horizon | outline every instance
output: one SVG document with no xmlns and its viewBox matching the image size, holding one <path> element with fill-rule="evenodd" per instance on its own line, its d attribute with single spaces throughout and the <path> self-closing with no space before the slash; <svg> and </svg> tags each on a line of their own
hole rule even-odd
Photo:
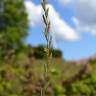
<svg viewBox="0 0 96 96">
<path fill-rule="evenodd" d="M 96 4 L 94 0 L 93 0 L 88 3 L 88 0 L 87 0 L 84 2 L 79 0 L 75 2 L 74 1 L 74 0 L 53 0 L 49 0 L 48 3 L 49 3 L 48 5 L 50 9 L 49 14 L 50 15 L 49 17 L 51 21 L 52 27 L 51 31 L 53 38 L 53 46 L 56 48 L 60 49 L 63 53 L 63 57 L 64 59 L 69 61 L 72 60 L 81 60 L 81 59 L 90 57 L 96 54 L 96 30 L 95 26 L 96 24 L 95 20 L 96 16 L 96 11 L 95 6 Z M 41 11 L 40 1 L 36 0 L 25 0 L 25 5 L 28 13 L 29 27 L 29 34 L 26 40 L 26 44 L 31 44 L 34 46 L 42 44 L 45 44 L 45 41 L 43 36 L 42 35 L 42 22 L 41 17 L 42 9 Z M 89 3 L 88 4 L 88 5 L 85 4 Z M 81 11 L 83 10 L 84 12 Z M 89 17 L 88 15 L 89 13 Z"/>
</svg>

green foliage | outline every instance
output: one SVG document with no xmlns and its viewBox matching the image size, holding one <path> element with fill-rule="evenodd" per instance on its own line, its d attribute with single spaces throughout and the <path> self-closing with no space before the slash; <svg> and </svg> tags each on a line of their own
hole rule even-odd
<svg viewBox="0 0 96 96">
<path fill-rule="evenodd" d="M 36 47 L 32 47 L 30 46 L 29 48 L 27 47 L 29 51 L 29 53 L 32 53 L 35 58 L 39 59 L 43 59 L 47 58 L 46 54 L 45 50 L 44 52 L 45 46 L 43 45 L 39 45 Z M 60 50 L 56 49 L 50 48 L 51 54 L 52 52 L 52 57 L 55 58 L 62 58 L 62 52 Z"/>
<path fill-rule="evenodd" d="M 59 74 L 57 70 L 55 68 L 51 68 L 50 72 L 51 72 L 52 75 L 58 75 Z"/>
<path fill-rule="evenodd" d="M 42 59 L 46 58 L 46 55 L 44 50 L 44 46 L 42 45 L 38 46 L 34 48 L 33 56 L 38 59 Z"/>
<path fill-rule="evenodd" d="M 32 89 L 35 90 L 35 94 L 37 95 L 33 95 L 34 93 L 31 95 L 34 96 L 40 96 L 40 91 L 38 91 L 41 87 L 41 75 L 43 71 L 43 69 L 41 65 L 43 63 L 45 63 L 45 60 L 40 60 L 36 59 L 33 63 L 29 63 L 34 67 L 30 67 L 30 70 L 27 69 L 27 72 L 24 68 L 25 64 L 30 64 L 27 62 L 28 58 L 27 54 L 26 52 L 22 52 L 18 54 L 18 58 L 17 58 L 15 63 L 12 63 L 12 65 L 4 64 L 1 66 L 0 64 L 0 96 L 9 96 L 13 95 L 20 96 L 27 96 L 23 94 L 25 94 L 25 90 L 24 92 L 23 89 L 26 84 L 26 79 L 25 77 L 28 71 L 33 70 L 32 77 L 31 81 L 30 82 L 32 81 L 32 88 L 31 88 L 31 84 L 29 85 L 28 90 Z M 50 92 L 54 94 L 55 95 L 47 95 L 50 96 L 96 96 L 96 76 L 96 70 L 92 70 L 89 74 L 84 74 L 82 78 L 79 80 L 73 82 L 67 86 L 65 85 L 62 86 L 62 80 L 64 79 L 68 79 L 69 78 L 76 73 L 77 73 L 80 68 L 80 65 L 78 69 L 77 65 L 71 64 L 72 65 L 68 64 L 67 63 L 57 59 L 52 59 L 54 65 L 51 65 L 51 71 L 50 69 L 51 74 L 50 81 L 51 79 L 53 83 L 49 87 L 48 92 Z M 94 64 L 91 64 L 92 69 L 96 68 Z M 14 64 L 19 65 L 14 67 Z M 67 75 L 70 76 L 67 78 L 66 74 Z M 30 49 L 31 47 L 29 46 L 28 48 Z M 38 90 L 36 89 L 34 88 L 38 88 Z M 74 71 L 69 71 L 72 70 Z M 68 71 L 70 72 L 67 72 Z"/>
<path fill-rule="evenodd" d="M 52 49 L 52 56 L 55 58 L 62 58 L 62 52 L 61 51 L 56 49 Z"/>
<path fill-rule="evenodd" d="M 22 42 L 26 36 L 27 34 L 27 27 L 28 29 L 27 22 L 27 15 L 25 10 L 24 1 L 22 0 L 0 0 L 0 7 L 2 7 L 2 10 L 0 10 L 0 61 L 5 55 L 9 54 L 10 55 L 11 54 L 9 51 L 10 49 L 15 48 L 17 49 L 15 53 L 13 53 L 11 53 L 17 57 L 15 57 L 15 61 L 10 58 L 9 57 L 8 61 L 12 61 L 11 63 L 9 62 L 5 62 L 7 63 L 6 65 L 4 61 L 2 62 L 4 63 L 0 62 L 0 96 L 27 96 L 29 95 L 25 95 L 25 89 L 26 91 L 32 94 L 29 96 L 40 96 L 40 93 L 41 87 L 48 84 L 48 89 L 45 93 L 48 91 L 50 93 L 54 93 L 51 95 L 46 94 L 46 95 L 51 96 L 96 96 L 96 59 L 92 58 L 89 60 L 88 64 L 90 64 L 92 68 L 92 71 L 87 74 L 83 74 L 82 78 L 79 79 L 67 85 L 68 84 L 63 85 L 62 82 L 63 78 L 65 80 L 74 75 L 80 68 L 76 67 L 78 66 L 74 64 L 68 64 L 64 62 L 61 61 L 62 53 L 61 51 L 56 49 L 52 49 L 52 38 L 49 31 L 50 31 L 50 21 L 48 20 L 48 16 L 49 8 L 46 8 L 46 0 L 43 0 L 42 5 L 43 11 L 45 12 L 43 15 L 44 25 L 45 23 L 44 35 L 47 42 L 47 46 L 43 46 L 41 45 L 36 47 L 28 46 L 26 48 Z M 50 78 L 46 78 L 45 77 L 42 81 L 42 75 L 44 70 L 41 65 L 41 64 L 45 63 L 46 57 L 48 60 L 45 65 L 44 67 L 47 74 L 47 76 L 46 77 L 50 74 Z M 53 57 L 52 62 L 55 65 L 50 64 L 50 72 L 51 73 L 47 73 L 48 69 L 49 61 L 50 58 L 53 53 Z M 29 57 L 31 57 L 33 56 L 37 59 L 33 59 L 36 61 L 31 61 Z M 38 60 L 38 59 L 42 59 L 43 60 Z M 33 94 L 37 93 L 36 94 L 36 95 Z"/>
<path fill-rule="evenodd" d="M 16 48 L 20 45 L 22 44 L 22 40 L 26 37 L 27 33 L 28 24 L 27 23 L 27 15 L 25 10 L 24 1 L 22 0 L 0 0 L 0 4 L 1 3 L 3 4 L 2 9 L 3 7 L 2 15 L 0 12 L 0 52 L 1 56 L 3 53 L 3 55 L 7 53 L 5 52 L 9 49 L 16 47 Z"/>
<path fill-rule="evenodd" d="M 89 72 L 91 73 L 89 74 L 85 74 L 85 76 L 82 76 L 84 77 L 79 80 L 74 82 L 68 86 L 64 88 L 67 88 L 66 92 L 67 96 L 69 95 L 78 96 L 95 96 L 96 94 L 96 73 Z M 69 91 L 69 89 L 70 89 L 70 90 Z"/>
<path fill-rule="evenodd" d="M 54 89 L 54 96 L 65 96 L 64 93 L 64 88 L 60 85 L 55 85 L 53 89 Z"/>
</svg>

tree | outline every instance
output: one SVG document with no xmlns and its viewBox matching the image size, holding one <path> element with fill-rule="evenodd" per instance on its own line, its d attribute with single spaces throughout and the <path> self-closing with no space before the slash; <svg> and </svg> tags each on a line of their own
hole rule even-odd
<svg viewBox="0 0 96 96">
<path fill-rule="evenodd" d="M 36 47 L 34 47 L 34 54 L 33 52 L 34 57 L 38 59 L 42 59 L 46 58 L 46 55 L 44 50 L 44 46 L 43 45 L 39 45 Z"/>
<path fill-rule="evenodd" d="M 3 54 L 3 56 L 6 52 L 6 50 L 10 49 L 15 47 L 15 48 L 19 47 L 22 43 L 22 42 L 27 35 L 28 24 L 26 23 L 28 23 L 27 20 L 27 15 L 25 10 L 24 1 L 25 0 L 0 0 L 0 53 L 2 52 L 2 54 L 0 54 L 1 55 Z"/>
<path fill-rule="evenodd" d="M 52 56 L 55 58 L 62 58 L 62 52 L 60 50 L 56 49 L 52 49 Z"/>
</svg>

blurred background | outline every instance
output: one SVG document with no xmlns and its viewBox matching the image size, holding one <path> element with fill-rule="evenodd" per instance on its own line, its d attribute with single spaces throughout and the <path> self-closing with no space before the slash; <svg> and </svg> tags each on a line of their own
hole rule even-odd
<svg viewBox="0 0 96 96">
<path fill-rule="evenodd" d="M 52 57 L 48 74 L 49 78 L 47 78 L 49 82 L 48 87 L 46 91 L 46 96 L 96 96 L 96 43 L 95 45 L 96 39 L 96 4 L 95 0 L 58 0 L 48 0 L 47 5 L 49 8 L 49 17 L 51 24 L 50 32 L 52 36 L 53 47 L 49 49 L 52 53 Z M 41 90 L 43 86 L 44 82 L 43 76 L 44 74 L 44 65 L 46 62 L 47 57 L 44 49 L 46 46 L 46 41 L 43 35 L 43 31 L 44 25 L 42 19 L 42 9 L 40 0 L 0 0 L 0 96 L 41 96 Z"/>
</svg>

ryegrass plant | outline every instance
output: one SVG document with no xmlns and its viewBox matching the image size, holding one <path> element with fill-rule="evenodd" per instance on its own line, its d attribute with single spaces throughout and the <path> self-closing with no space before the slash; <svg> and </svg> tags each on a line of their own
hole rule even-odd
<svg viewBox="0 0 96 96">
<path fill-rule="evenodd" d="M 44 12 L 43 11 L 42 19 L 43 17 L 44 27 L 44 32 L 43 33 L 46 40 L 46 46 L 44 50 L 46 53 L 47 59 L 45 64 L 44 65 L 44 77 L 43 75 L 44 79 L 44 83 L 43 87 L 41 91 L 41 96 L 46 96 L 46 92 L 49 84 L 49 79 L 48 81 L 49 77 L 48 74 L 49 76 L 49 65 L 51 64 L 50 59 L 51 61 L 52 54 L 51 50 L 50 50 L 52 46 L 52 37 L 50 33 L 50 21 L 48 17 L 49 15 L 49 8 L 47 8 L 47 1 L 46 0 L 42 0 L 41 4 Z"/>
</svg>

